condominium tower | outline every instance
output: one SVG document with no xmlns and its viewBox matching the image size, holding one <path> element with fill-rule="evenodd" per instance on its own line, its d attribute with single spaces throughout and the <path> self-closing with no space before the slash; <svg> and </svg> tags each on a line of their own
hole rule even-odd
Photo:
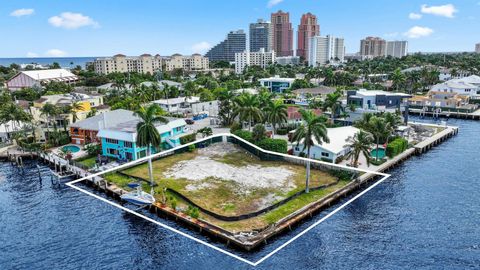
<svg viewBox="0 0 480 270">
<path fill-rule="evenodd" d="M 272 48 L 276 53 L 277 56 L 293 56 L 293 29 L 289 19 L 289 13 L 280 11 L 271 14 L 272 34 Z"/>
<path fill-rule="evenodd" d="M 326 37 L 316 36 L 310 38 L 309 43 L 308 62 L 309 66 L 321 66 L 326 64 L 330 62 L 344 62 L 345 53 L 344 38 L 338 38 L 328 35 Z"/>
<path fill-rule="evenodd" d="M 205 55 L 210 61 L 226 61 L 231 62 L 235 61 L 235 53 L 242 52 L 246 50 L 246 34 L 242 29 L 237 31 L 232 31 L 228 33 L 226 39 L 215 46 L 208 51 Z"/>
<path fill-rule="evenodd" d="M 271 26 L 270 22 L 265 21 L 262 19 L 258 19 L 256 23 L 251 23 L 249 29 L 249 48 L 250 52 L 258 52 L 262 48 L 266 51 L 271 51 Z"/>
<path fill-rule="evenodd" d="M 480 43 L 477 43 L 475 47 L 475 51 L 476 53 L 480 53 Z"/>
<path fill-rule="evenodd" d="M 408 42 L 406 41 L 387 41 L 386 43 L 386 47 L 385 56 L 391 56 L 396 58 L 400 58 L 406 56 L 407 56 L 408 50 Z"/>
<path fill-rule="evenodd" d="M 361 40 L 360 45 L 360 54 L 361 56 L 372 57 L 381 57 L 385 56 L 386 46 L 386 42 L 385 40 L 378 37 L 368 37 L 366 38 Z"/>
<path fill-rule="evenodd" d="M 309 43 L 310 38 L 314 36 L 320 36 L 320 27 L 317 22 L 317 17 L 311 13 L 307 13 L 302 15 L 298 28 L 297 39 L 297 51 L 296 55 L 304 59 L 308 59 Z"/>
<path fill-rule="evenodd" d="M 259 51 L 255 52 L 249 52 L 247 51 L 235 54 L 235 72 L 238 74 L 244 73 L 243 72 L 247 66 L 256 66 L 260 67 L 264 69 L 269 65 L 275 62 L 275 51 L 266 51 L 262 47 Z"/>
</svg>

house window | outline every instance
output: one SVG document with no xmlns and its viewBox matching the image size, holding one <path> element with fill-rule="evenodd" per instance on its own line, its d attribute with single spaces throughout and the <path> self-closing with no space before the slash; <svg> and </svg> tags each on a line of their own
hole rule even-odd
<svg viewBox="0 0 480 270">
<path fill-rule="evenodd" d="M 142 158 L 146 156 L 146 150 L 141 150 L 143 151 L 138 152 L 137 156 L 139 157 L 137 158 Z"/>
<path fill-rule="evenodd" d="M 133 160 L 133 154 L 129 152 L 126 152 L 125 154 L 125 158 L 128 160 Z"/>
<path fill-rule="evenodd" d="M 329 153 L 325 152 L 321 152 L 322 157 L 329 157 Z"/>
<path fill-rule="evenodd" d="M 118 144 L 118 140 L 114 139 L 106 138 L 106 142 L 109 143 L 114 144 Z"/>
<path fill-rule="evenodd" d="M 111 155 L 117 155 L 117 153 L 118 153 L 116 149 L 107 148 L 107 153 Z"/>
<path fill-rule="evenodd" d="M 133 143 L 131 142 L 124 142 L 124 147 L 128 148 L 132 148 L 133 147 Z"/>
</svg>

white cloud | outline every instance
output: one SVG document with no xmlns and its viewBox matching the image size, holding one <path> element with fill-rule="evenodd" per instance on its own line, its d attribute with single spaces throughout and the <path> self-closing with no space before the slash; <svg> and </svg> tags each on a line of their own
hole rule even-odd
<svg viewBox="0 0 480 270">
<path fill-rule="evenodd" d="M 280 4 L 280 3 L 284 1 L 282 0 L 269 0 L 267 4 L 267 7 L 270 8 L 271 8 L 276 5 Z"/>
<path fill-rule="evenodd" d="M 205 52 L 212 47 L 208 42 L 204 41 L 197 43 L 193 45 L 192 44 L 191 50 L 196 53 L 200 53 Z"/>
<path fill-rule="evenodd" d="M 432 29 L 427 27 L 415 26 L 411 28 L 406 32 L 403 34 L 409 38 L 416 38 L 425 37 L 430 35 L 435 31 Z"/>
<path fill-rule="evenodd" d="M 38 56 L 38 54 L 33 52 L 28 52 L 26 55 L 26 57 L 31 58 L 39 57 Z"/>
<path fill-rule="evenodd" d="M 421 12 L 425 14 L 428 14 L 450 18 L 454 18 L 454 13 L 458 12 L 458 11 L 453 4 L 445 4 L 447 5 L 433 6 L 421 5 Z"/>
<path fill-rule="evenodd" d="M 422 18 L 422 15 L 417 13 L 413 13 L 413 12 L 409 14 L 409 19 L 416 20 L 418 20 Z"/>
<path fill-rule="evenodd" d="M 57 49 L 52 49 L 48 50 L 45 54 L 46 56 L 53 57 L 63 57 L 67 56 L 67 53 L 64 51 Z"/>
<path fill-rule="evenodd" d="M 82 27 L 88 26 L 97 27 L 99 26 L 99 24 L 91 18 L 80 13 L 64 12 L 58 16 L 54 16 L 48 19 L 48 22 L 52 25 L 56 27 L 59 27 L 67 29 L 76 29 Z"/>
<path fill-rule="evenodd" d="M 10 16 L 19 17 L 31 15 L 34 13 L 34 9 L 27 9 L 21 8 L 23 9 L 17 9 L 10 13 Z"/>
</svg>

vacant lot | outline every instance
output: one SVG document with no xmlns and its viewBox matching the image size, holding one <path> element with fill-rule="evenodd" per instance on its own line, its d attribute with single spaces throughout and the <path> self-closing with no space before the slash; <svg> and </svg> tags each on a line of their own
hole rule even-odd
<svg viewBox="0 0 480 270">
<path fill-rule="evenodd" d="M 154 178 L 158 186 L 156 187 L 158 199 L 161 200 L 160 191 L 165 187 L 175 190 L 203 208 L 224 216 L 233 216 L 251 213 L 262 209 L 305 189 L 306 167 L 281 161 L 262 161 L 252 154 L 236 145 L 229 143 L 217 143 L 205 148 L 170 156 L 153 162 L 153 168 Z M 318 199 L 344 186 L 346 182 L 340 181 L 330 173 L 312 169 L 310 187 L 316 187 L 327 184 L 335 184 L 330 187 L 305 194 L 274 210 L 257 217 L 237 222 L 225 222 L 216 220 L 201 213 L 201 217 L 223 227 L 233 231 L 248 230 L 264 227 L 275 222 L 305 205 Z M 123 171 L 127 175 L 148 179 L 148 169 L 147 164 L 143 164 Z M 115 182 L 122 186 L 129 182 L 128 177 L 115 174 L 107 176 L 110 181 Z M 178 206 L 186 208 L 186 204 L 177 198 Z"/>
</svg>

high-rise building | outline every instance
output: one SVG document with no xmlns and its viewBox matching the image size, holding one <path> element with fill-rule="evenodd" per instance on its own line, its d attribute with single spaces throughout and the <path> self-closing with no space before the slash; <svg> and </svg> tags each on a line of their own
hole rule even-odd
<svg viewBox="0 0 480 270">
<path fill-rule="evenodd" d="M 226 39 L 209 50 L 205 55 L 211 61 L 222 61 L 235 62 L 235 53 L 242 52 L 246 50 L 246 34 L 242 29 L 237 31 L 232 31 L 228 33 Z"/>
<path fill-rule="evenodd" d="M 386 43 L 386 47 L 385 56 L 391 56 L 396 58 L 400 58 L 406 56 L 407 56 L 408 50 L 408 42 L 406 41 L 387 41 Z"/>
<path fill-rule="evenodd" d="M 366 57 L 364 56 L 371 57 L 383 57 L 385 56 L 386 46 L 386 42 L 385 40 L 378 37 L 368 37 L 366 38 L 361 40 L 360 45 L 360 55 Z"/>
<path fill-rule="evenodd" d="M 324 65 L 330 62 L 344 62 L 345 53 L 344 38 L 338 38 L 328 35 L 326 37 L 316 36 L 310 38 L 309 43 L 308 62 L 309 66 L 319 66 Z"/>
<path fill-rule="evenodd" d="M 476 53 L 480 53 L 480 43 L 477 43 L 475 47 L 475 51 Z"/>
<path fill-rule="evenodd" d="M 258 19 L 256 23 L 251 23 L 249 29 L 249 48 L 250 52 L 258 52 L 262 48 L 266 51 L 271 51 L 271 26 L 270 22 L 265 21 L 262 19 Z"/>
<path fill-rule="evenodd" d="M 293 29 L 289 19 L 289 12 L 283 12 L 280 10 L 277 12 L 271 14 L 272 42 L 271 40 L 272 48 L 275 52 L 277 56 L 293 56 Z"/>
<path fill-rule="evenodd" d="M 309 43 L 310 38 L 314 36 L 320 36 L 320 27 L 317 22 L 317 17 L 311 13 L 307 13 L 302 15 L 298 28 L 297 43 L 297 51 L 296 55 L 304 59 L 308 59 Z"/>
<path fill-rule="evenodd" d="M 269 65 L 275 62 L 275 51 L 266 51 L 262 47 L 259 51 L 255 52 L 249 52 L 247 51 L 235 54 L 235 71 L 237 74 L 241 74 L 247 66 L 258 66 L 264 69 Z"/>
</svg>

